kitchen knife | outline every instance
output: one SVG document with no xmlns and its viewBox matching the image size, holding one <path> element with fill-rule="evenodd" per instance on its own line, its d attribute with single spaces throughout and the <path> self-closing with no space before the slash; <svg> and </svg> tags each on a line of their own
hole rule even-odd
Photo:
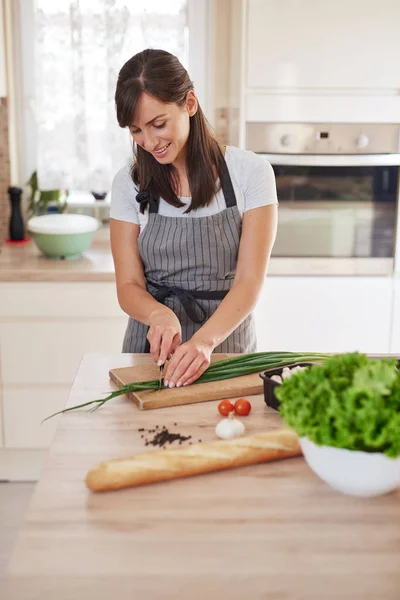
<svg viewBox="0 0 400 600">
<path fill-rule="evenodd" d="M 159 390 L 161 390 L 162 384 L 162 377 L 164 365 L 160 365 L 160 369 L 159 386 Z"/>
</svg>

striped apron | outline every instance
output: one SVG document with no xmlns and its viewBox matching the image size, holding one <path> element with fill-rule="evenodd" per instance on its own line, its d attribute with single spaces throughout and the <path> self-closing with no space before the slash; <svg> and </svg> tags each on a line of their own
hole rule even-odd
<svg viewBox="0 0 400 600">
<path fill-rule="evenodd" d="M 187 342 L 215 311 L 232 286 L 235 276 L 241 233 L 241 216 L 237 206 L 236 198 L 227 166 L 225 161 L 222 189 L 227 207 L 220 213 L 204 217 L 167 217 L 159 214 L 159 201 L 154 196 L 150 196 L 148 221 L 138 239 L 138 249 L 143 263 L 148 292 L 158 301 L 168 307 L 177 315 L 182 327 L 182 342 Z M 256 339 L 253 315 L 249 315 L 230 336 L 214 349 L 215 353 L 247 353 L 256 351 Z M 123 352 L 134 353 L 150 352 L 150 346 L 147 340 L 148 326 L 129 317 L 123 344 Z"/>
</svg>

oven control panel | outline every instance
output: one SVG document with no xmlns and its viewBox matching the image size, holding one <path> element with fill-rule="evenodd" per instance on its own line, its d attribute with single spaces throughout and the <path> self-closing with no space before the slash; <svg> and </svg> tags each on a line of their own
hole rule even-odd
<svg viewBox="0 0 400 600">
<path fill-rule="evenodd" d="M 258 153 L 322 154 L 398 154 L 400 150 L 400 126 L 396 124 L 378 124 L 370 123 L 366 124 L 314 123 L 276 123 L 252 122 L 246 124 L 246 148 Z"/>
</svg>

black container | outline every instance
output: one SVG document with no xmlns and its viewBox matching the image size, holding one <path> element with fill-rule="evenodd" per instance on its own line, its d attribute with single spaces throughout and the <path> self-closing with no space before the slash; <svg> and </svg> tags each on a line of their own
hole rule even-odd
<svg viewBox="0 0 400 600">
<path fill-rule="evenodd" d="M 93 192 L 91 192 L 94 197 L 96 201 L 100 201 L 105 200 L 106 196 L 107 196 L 107 192 L 100 193 L 92 191 Z"/>
<path fill-rule="evenodd" d="M 23 189 L 16 187 L 9 187 L 8 190 L 9 198 L 11 206 L 11 214 L 9 224 L 9 239 L 14 242 L 19 241 L 23 241 L 25 238 L 24 224 L 21 212 L 21 196 Z"/>
<path fill-rule="evenodd" d="M 266 405 L 276 410 L 279 410 L 280 402 L 276 396 L 274 392 L 276 387 L 282 385 L 275 381 L 270 379 L 273 375 L 277 375 L 281 376 L 284 367 L 279 367 L 277 368 L 269 369 L 259 374 L 262 379 L 264 383 L 264 398 Z M 291 368 L 297 366 L 308 367 L 317 363 L 303 362 L 297 362 L 299 363 L 294 363 L 284 366 Z"/>
</svg>

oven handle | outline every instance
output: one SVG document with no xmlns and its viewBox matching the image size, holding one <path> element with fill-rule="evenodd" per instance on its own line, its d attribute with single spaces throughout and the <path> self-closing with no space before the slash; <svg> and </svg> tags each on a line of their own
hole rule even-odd
<svg viewBox="0 0 400 600">
<path fill-rule="evenodd" d="M 337 167 L 348 166 L 352 167 L 363 166 L 400 166 L 400 154 L 380 154 L 346 155 L 329 155 L 323 154 L 319 155 L 305 154 L 279 154 L 257 153 L 267 160 L 273 165 L 300 166 L 320 166 Z"/>
</svg>

